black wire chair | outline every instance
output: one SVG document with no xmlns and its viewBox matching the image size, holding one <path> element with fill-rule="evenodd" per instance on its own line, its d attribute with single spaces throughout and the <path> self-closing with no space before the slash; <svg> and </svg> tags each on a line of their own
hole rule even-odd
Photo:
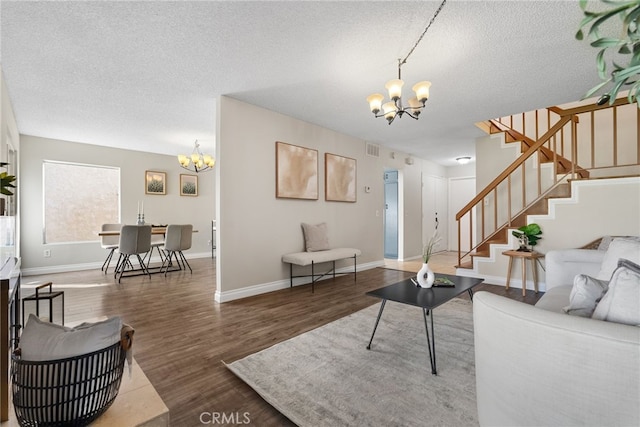
<svg viewBox="0 0 640 427">
<path fill-rule="evenodd" d="M 86 426 L 95 420 L 107 410 L 116 398 L 120 387 L 126 354 L 131 342 L 130 337 L 101 350 L 84 355 L 49 361 L 26 361 L 21 359 L 19 349 L 13 353 L 11 371 L 13 404 L 18 422 L 22 426 L 38 427 L 57 426 Z"/>
</svg>

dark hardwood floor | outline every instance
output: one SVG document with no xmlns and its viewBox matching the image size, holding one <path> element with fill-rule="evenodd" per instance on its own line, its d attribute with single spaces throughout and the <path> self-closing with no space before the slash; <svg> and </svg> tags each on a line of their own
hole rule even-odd
<svg viewBox="0 0 640 427">
<path fill-rule="evenodd" d="M 30 295 L 29 284 L 52 280 L 55 286 L 65 291 L 65 321 L 72 322 L 103 316 L 119 316 L 135 328 L 134 357 L 169 408 L 172 426 L 199 426 L 201 413 L 248 414 L 252 424 L 263 426 L 293 425 L 287 419 L 258 396 L 253 390 L 227 370 L 223 362 L 231 362 L 379 302 L 376 298 L 366 296 L 364 292 L 408 278 L 411 272 L 380 268 L 359 272 L 355 283 L 351 275 L 319 282 L 313 295 L 309 284 L 222 304 L 215 303 L 215 261 L 211 259 L 190 260 L 193 272 L 172 272 L 166 278 L 162 275 L 123 278 L 121 284 L 114 283 L 112 274 L 105 275 L 97 270 L 23 277 L 23 295 Z M 530 291 L 522 298 L 520 289 L 505 291 L 503 287 L 482 284 L 477 288 L 533 304 L 540 296 Z"/>
</svg>

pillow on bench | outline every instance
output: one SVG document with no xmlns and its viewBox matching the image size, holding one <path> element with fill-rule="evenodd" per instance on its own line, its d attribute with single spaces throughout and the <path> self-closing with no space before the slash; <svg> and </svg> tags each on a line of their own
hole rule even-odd
<svg viewBox="0 0 640 427">
<path fill-rule="evenodd" d="M 315 225 L 304 223 L 301 224 L 305 241 L 305 247 L 307 252 L 321 251 L 330 249 L 327 232 L 327 228 L 326 223 L 322 223 Z"/>
</svg>

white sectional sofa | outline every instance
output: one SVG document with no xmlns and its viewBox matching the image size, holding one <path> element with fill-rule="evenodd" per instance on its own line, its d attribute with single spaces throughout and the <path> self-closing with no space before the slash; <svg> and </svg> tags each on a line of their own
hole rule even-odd
<svg viewBox="0 0 640 427">
<path fill-rule="evenodd" d="M 530 305 L 485 292 L 476 293 L 473 300 L 478 418 L 482 426 L 640 426 L 640 327 L 568 314 L 562 308 L 569 306 L 575 275 L 585 274 L 595 277 L 601 274 L 607 250 L 600 250 L 573 249 L 546 253 L 547 275 L 547 292 L 535 306 Z M 631 253 L 631 257 L 640 255 L 640 247 L 636 253 Z"/>
</svg>

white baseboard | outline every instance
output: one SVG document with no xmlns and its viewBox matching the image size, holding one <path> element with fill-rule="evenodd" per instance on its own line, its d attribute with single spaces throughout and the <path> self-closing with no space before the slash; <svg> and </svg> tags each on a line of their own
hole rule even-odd
<svg viewBox="0 0 640 427">
<path fill-rule="evenodd" d="M 79 271 L 97 269 L 101 268 L 103 264 L 103 260 L 99 262 L 95 262 L 78 264 L 72 264 L 49 266 L 26 268 L 21 268 L 21 272 L 23 276 L 29 276 Z M 186 259 L 211 258 L 211 252 L 193 253 L 186 252 L 185 255 Z M 160 263 L 161 259 L 157 256 L 153 256 L 151 261 L 155 263 Z M 110 267 L 111 272 L 112 271 L 118 258 L 114 256 L 115 260 L 112 260 Z"/>
<path fill-rule="evenodd" d="M 291 286 L 290 278 L 287 278 L 267 283 L 258 284 L 235 290 L 225 291 L 216 290 L 215 297 L 215 301 L 219 303 L 227 302 L 239 299 L 288 288 Z M 384 260 L 381 260 L 363 264 L 357 264 L 357 272 L 359 272 L 378 267 L 384 266 Z M 293 286 L 298 286 L 311 283 L 311 278 L 304 277 L 302 278 L 294 278 Z M 336 273 L 353 273 L 353 266 L 347 266 L 336 269 Z"/>
</svg>

